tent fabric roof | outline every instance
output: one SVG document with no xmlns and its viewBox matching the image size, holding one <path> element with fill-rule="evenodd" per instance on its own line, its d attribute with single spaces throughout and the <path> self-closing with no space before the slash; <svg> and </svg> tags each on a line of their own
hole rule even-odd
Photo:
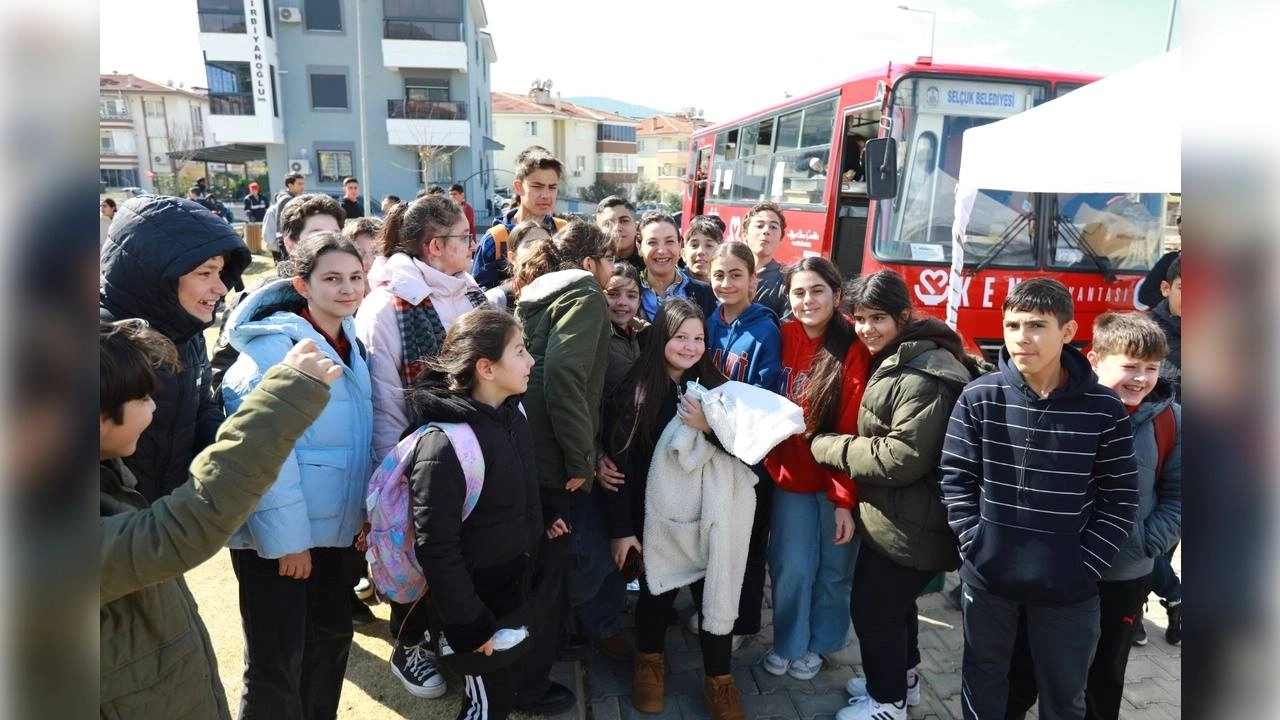
<svg viewBox="0 0 1280 720">
<path fill-rule="evenodd" d="M 200 148 L 194 151 L 178 151 L 169 153 L 169 157 L 199 162 L 238 163 L 266 160 L 265 145 L 237 144 L 220 145 Z"/>
</svg>

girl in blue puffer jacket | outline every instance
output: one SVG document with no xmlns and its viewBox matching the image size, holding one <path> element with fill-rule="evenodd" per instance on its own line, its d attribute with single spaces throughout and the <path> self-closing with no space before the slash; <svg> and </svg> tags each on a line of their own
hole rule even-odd
<svg viewBox="0 0 1280 720">
<path fill-rule="evenodd" d="M 245 681 L 240 718 L 335 718 L 352 637 L 350 548 L 365 519 L 364 499 L 371 470 L 372 415 L 370 374 L 352 319 L 364 295 L 365 278 L 361 256 L 352 242 L 333 232 L 319 232 L 301 240 L 294 258 L 296 277 L 278 280 L 247 297 L 233 312 L 227 323 L 229 341 L 241 354 L 226 374 L 222 390 L 227 411 L 234 411 L 272 365 L 278 363 L 295 343 L 308 338 L 344 370 L 323 413 L 302 435 L 273 484 L 250 517 L 228 542 L 237 580 L 246 647 Z"/>
</svg>

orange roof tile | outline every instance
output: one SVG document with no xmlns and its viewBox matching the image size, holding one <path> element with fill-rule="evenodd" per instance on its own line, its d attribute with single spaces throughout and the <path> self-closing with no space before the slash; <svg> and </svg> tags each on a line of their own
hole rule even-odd
<svg viewBox="0 0 1280 720">
<path fill-rule="evenodd" d="M 558 112 L 554 104 L 544 105 L 537 103 L 531 96 L 496 91 L 491 93 L 492 112 L 499 114 L 527 114 L 552 115 L 625 125 L 636 125 L 634 119 L 608 112 L 573 104 L 567 101 L 560 101 Z"/>
<path fill-rule="evenodd" d="M 206 97 L 204 93 L 197 92 L 192 89 L 173 87 L 146 80 L 133 75 L 125 74 L 100 74 L 100 91 L 114 92 L 118 91 L 156 94 L 161 93 L 171 93 L 182 94 L 200 98 Z"/>
</svg>

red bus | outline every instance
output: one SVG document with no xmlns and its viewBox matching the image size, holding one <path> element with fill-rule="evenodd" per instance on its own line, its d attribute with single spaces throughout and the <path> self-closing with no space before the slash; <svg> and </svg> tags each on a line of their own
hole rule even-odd
<svg viewBox="0 0 1280 720">
<path fill-rule="evenodd" d="M 1051 72 L 933 64 L 924 58 L 914 64 L 890 65 L 739 119 L 699 130 L 692 137 L 689 167 L 694 177 L 686 185 L 682 216 L 685 223 L 697 214 L 717 214 L 727 223 L 726 239 L 741 240 L 743 215 L 759 200 L 772 200 L 783 207 L 787 228 L 775 257 L 784 264 L 815 254 L 834 260 L 846 277 L 888 268 L 905 276 L 919 312 L 944 318 L 948 288 L 955 187 L 964 130 L 1006 118 L 1094 81 L 1096 76 Z M 1164 195 L 1053 194 L 982 190 L 975 204 L 966 234 L 964 285 L 957 329 L 971 347 L 993 361 L 1003 343 L 999 308 L 1011 286 L 1037 274 L 1055 276 L 1072 290 L 1080 328 L 1075 342 L 1086 345 L 1094 318 L 1106 310 L 1135 309 L 1136 286 L 1162 252 Z M 898 177 L 892 196 L 877 200 L 868 196 L 861 147 L 873 138 L 891 138 Z M 1045 138 L 1045 142 L 1088 142 L 1089 127 L 1073 138 Z"/>
</svg>

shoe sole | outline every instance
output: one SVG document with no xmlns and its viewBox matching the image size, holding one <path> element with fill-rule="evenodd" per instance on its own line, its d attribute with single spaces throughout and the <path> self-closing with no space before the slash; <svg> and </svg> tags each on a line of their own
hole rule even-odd
<svg viewBox="0 0 1280 720">
<path fill-rule="evenodd" d="M 762 661 L 761 666 L 766 672 L 772 675 L 780 677 L 786 675 L 789 671 L 789 665 L 785 666 L 780 669 L 776 669 L 768 664 Z"/>
<path fill-rule="evenodd" d="M 917 687 L 917 692 L 913 699 L 909 690 L 906 700 L 907 707 L 914 707 L 921 704 L 922 700 Z M 863 689 L 856 693 L 851 691 L 847 683 L 844 691 L 850 695 L 851 701 L 867 696 L 864 685 Z"/>
<path fill-rule="evenodd" d="M 795 668 L 789 668 L 786 673 L 788 675 L 795 679 L 805 681 L 813 679 L 820 672 L 821 668 L 821 667 L 812 671 L 802 671 L 798 672 L 793 669 Z"/>
<path fill-rule="evenodd" d="M 442 697 L 447 691 L 447 682 L 441 682 L 438 687 L 426 687 L 417 685 L 406 679 L 398 668 L 393 663 L 390 670 L 394 676 L 401 681 L 405 688 L 410 694 L 423 699 L 432 699 Z"/>
</svg>

